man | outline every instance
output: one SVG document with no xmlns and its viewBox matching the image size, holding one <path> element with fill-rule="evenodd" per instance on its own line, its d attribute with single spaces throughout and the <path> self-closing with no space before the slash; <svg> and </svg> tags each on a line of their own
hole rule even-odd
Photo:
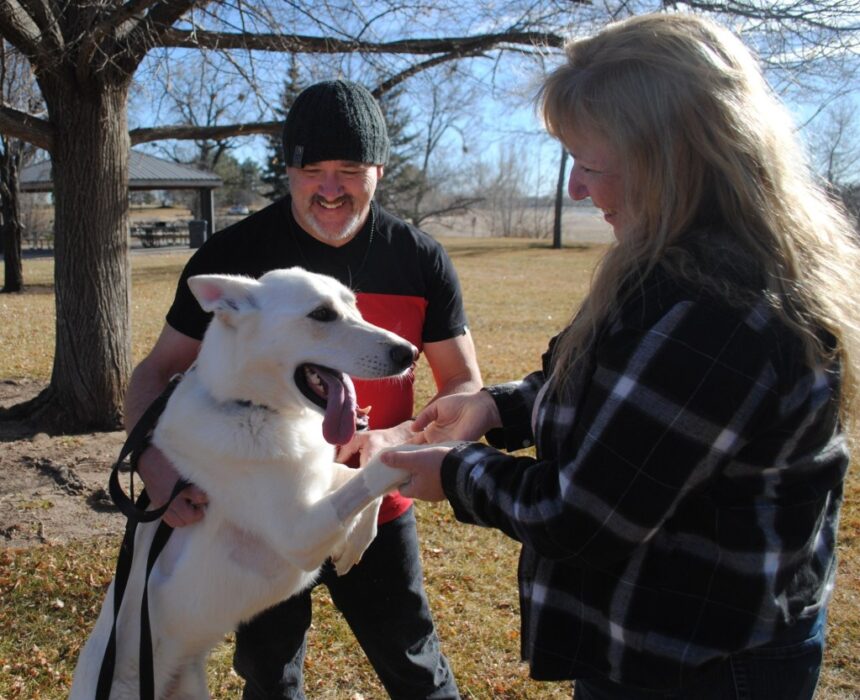
<svg viewBox="0 0 860 700">
<path fill-rule="evenodd" d="M 363 317 L 406 338 L 423 351 L 433 373 L 440 395 L 480 389 L 481 380 L 472 339 L 467 329 L 458 279 L 448 256 L 435 240 L 386 212 L 372 200 L 390 150 L 387 129 L 379 106 L 367 89 L 348 81 L 329 81 L 310 86 L 298 96 L 287 117 L 283 133 L 290 195 L 213 236 L 196 252 L 184 269 L 167 321 L 153 349 L 133 373 L 126 401 L 126 426 L 129 430 L 174 374 L 185 370 L 193 363 L 209 318 L 199 307 L 185 284 L 188 276 L 204 273 L 235 273 L 258 277 L 273 268 L 296 266 L 331 275 L 355 290 Z M 340 579 L 328 565 L 321 577 L 392 698 L 437 700 L 460 697 L 446 659 L 441 653 L 423 587 L 414 514 L 409 500 L 395 493 L 383 500 L 378 534 L 358 565 Z M 302 668 L 305 652 L 305 635 L 311 621 L 311 599 L 309 590 L 256 617 L 238 630 L 234 666 L 246 682 L 243 699 L 304 698 Z M 366 409 L 370 427 L 338 450 L 338 460 L 365 463 L 377 450 L 410 438 L 414 378 L 411 372 L 407 380 L 355 381 L 360 406 Z M 177 472 L 155 448 L 149 448 L 140 459 L 140 471 L 154 504 L 166 502 Z M 192 485 L 180 494 L 163 518 L 174 528 L 191 524 L 204 516 L 207 495 Z"/>
</svg>

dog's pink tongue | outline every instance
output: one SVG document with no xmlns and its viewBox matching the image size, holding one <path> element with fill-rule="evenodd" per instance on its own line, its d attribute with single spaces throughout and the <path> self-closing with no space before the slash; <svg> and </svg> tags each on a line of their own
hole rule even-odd
<svg viewBox="0 0 860 700">
<path fill-rule="evenodd" d="M 357 404 L 354 386 L 349 376 L 345 374 L 338 376 L 317 367 L 316 371 L 326 385 L 327 391 L 327 402 L 323 424 L 323 435 L 326 441 L 334 445 L 343 445 L 349 442 L 355 433 L 355 420 Z"/>
</svg>

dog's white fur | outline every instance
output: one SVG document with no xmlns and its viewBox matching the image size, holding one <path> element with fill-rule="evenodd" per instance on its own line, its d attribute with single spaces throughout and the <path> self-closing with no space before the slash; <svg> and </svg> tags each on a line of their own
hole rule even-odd
<svg viewBox="0 0 860 700">
<path fill-rule="evenodd" d="M 296 269 L 272 271 L 258 280 L 218 275 L 192 277 L 188 283 L 203 308 L 214 313 L 196 361 L 172 395 L 154 433 L 154 441 L 185 478 L 202 488 L 210 498 L 204 519 L 194 525 L 174 530 L 148 581 L 153 645 L 155 697 L 159 700 L 198 700 L 208 697 L 204 662 L 210 649 L 241 622 L 310 585 L 329 555 L 341 574 L 351 568 L 375 536 L 380 496 L 396 488 L 408 475 L 374 460 L 359 471 L 334 463 L 334 448 L 322 439 L 322 410 L 303 395 L 294 378 L 297 368 L 307 362 L 359 377 L 374 378 L 399 374 L 413 362 L 415 349 L 396 335 L 362 321 L 351 292 L 331 278 Z M 111 700 L 139 698 L 138 655 L 141 601 L 147 552 L 158 523 L 137 526 L 134 562 L 118 620 L 116 663 Z M 114 615 L 112 582 L 93 632 L 79 657 L 70 700 L 92 700 Z"/>
</svg>

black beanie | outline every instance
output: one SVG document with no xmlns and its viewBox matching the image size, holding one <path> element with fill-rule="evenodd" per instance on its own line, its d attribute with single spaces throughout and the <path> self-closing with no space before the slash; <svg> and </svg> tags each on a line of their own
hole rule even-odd
<svg viewBox="0 0 860 700">
<path fill-rule="evenodd" d="M 307 88 L 300 93 L 289 110 L 283 130 L 284 155 L 287 167 L 302 167 L 310 163 L 331 160 L 341 160 L 380 165 L 386 164 L 389 153 L 389 141 L 385 122 L 380 107 L 370 92 L 360 84 L 342 80 L 319 82 Z"/>
</svg>

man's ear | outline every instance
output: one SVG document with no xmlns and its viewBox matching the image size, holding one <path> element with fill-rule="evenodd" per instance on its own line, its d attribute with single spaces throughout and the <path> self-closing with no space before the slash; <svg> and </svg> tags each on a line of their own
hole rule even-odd
<svg viewBox="0 0 860 700">
<path fill-rule="evenodd" d="M 384 174 L 384 165 L 378 165 L 376 166 L 377 170 L 377 179 L 380 180 L 383 178 Z"/>
<path fill-rule="evenodd" d="M 255 296 L 255 291 L 259 286 L 259 282 L 249 277 L 226 275 L 198 275 L 189 278 L 187 282 L 189 287 L 203 310 L 214 313 L 216 317 L 227 325 L 233 327 L 241 316 L 258 310 L 259 304 Z"/>
</svg>

